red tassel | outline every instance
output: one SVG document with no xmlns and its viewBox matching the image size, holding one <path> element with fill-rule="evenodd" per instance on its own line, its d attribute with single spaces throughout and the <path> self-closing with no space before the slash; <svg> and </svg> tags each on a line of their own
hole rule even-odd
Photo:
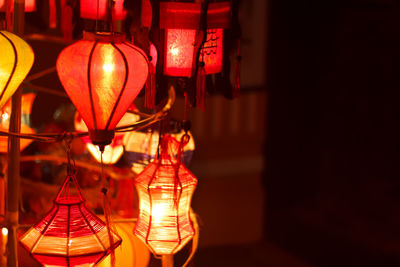
<svg viewBox="0 0 400 267">
<path fill-rule="evenodd" d="M 196 81 L 196 106 L 202 110 L 203 111 L 205 111 L 205 77 L 206 73 L 205 71 L 204 62 L 200 62 L 200 67 L 199 65 Z"/>
<path fill-rule="evenodd" d="M 142 27 L 147 28 L 151 28 L 152 20 L 152 8 L 150 0 L 142 0 L 141 11 L 141 21 Z"/>
<path fill-rule="evenodd" d="M 57 27 L 57 17 L 56 4 L 55 0 L 49 0 L 49 28 L 54 29 Z"/>
<path fill-rule="evenodd" d="M 71 42 L 73 40 L 72 36 L 73 30 L 72 19 L 73 21 L 73 11 L 72 7 L 67 4 L 67 0 L 62 0 L 61 21 L 61 27 L 65 41 Z"/>
<path fill-rule="evenodd" d="M 155 66 L 154 68 L 153 64 L 149 63 L 149 74 L 146 82 L 145 89 L 145 107 L 149 109 L 153 109 L 155 105 L 155 92 L 156 88 L 155 73 Z"/>
<path fill-rule="evenodd" d="M 234 82 L 233 91 L 232 93 L 233 97 L 238 97 L 240 92 L 240 80 L 241 64 L 240 45 L 240 40 L 238 40 L 237 54 L 237 58 L 235 66 Z"/>
</svg>

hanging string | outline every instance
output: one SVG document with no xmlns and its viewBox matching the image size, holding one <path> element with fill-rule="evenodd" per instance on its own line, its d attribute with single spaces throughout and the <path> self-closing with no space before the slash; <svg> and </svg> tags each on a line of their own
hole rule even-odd
<svg viewBox="0 0 400 267">
<path fill-rule="evenodd" d="M 237 48 L 237 53 L 235 67 L 234 80 L 233 93 L 233 97 L 238 97 L 240 92 L 240 82 L 241 64 L 241 59 L 242 61 L 240 48 L 241 44 L 240 39 L 238 39 Z"/>
<path fill-rule="evenodd" d="M 96 16 L 95 29 L 96 34 L 98 31 L 98 24 L 99 10 L 99 0 L 96 1 L 97 5 Z"/>
<path fill-rule="evenodd" d="M 110 249 L 111 249 L 110 256 L 110 261 L 111 267 L 115 267 L 115 259 L 114 240 L 113 233 L 111 232 L 117 233 L 116 229 L 113 224 L 112 222 L 111 213 L 111 200 L 108 195 L 109 188 L 109 182 L 104 175 L 104 167 L 103 156 L 104 150 L 102 150 L 101 153 L 101 178 L 100 178 L 103 184 L 101 191 L 103 194 L 103 209 L 106 222 L 107 231 L 109 239 Z"/>
</svg>

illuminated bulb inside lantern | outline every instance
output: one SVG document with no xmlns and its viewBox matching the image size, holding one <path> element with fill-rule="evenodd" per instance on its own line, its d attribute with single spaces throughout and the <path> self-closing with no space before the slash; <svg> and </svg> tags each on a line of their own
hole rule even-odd
<svg viewBox="0 0 400 267">
<path fill-rule="evenodd" d="M 9 114 L 6 112 L 1 115 L 3 120 L 7 120 L 9 118 Z"/>
<path fill-rule="evenodd" d="M 152 208 L 152 223 L 158 224 L 162 223 L 165 219 L 165 217 L 167 214 L 166 210 L 170 210 L 170 207 L 169 209 L 168 204 L 164 204 L 158 203 L 159 204 L 154 204 Z"/>
<path fill-rule="evenodd" d="M 177 48 L 173 48 L 170 50 L 171 54 L 175 56 L 179 54 L 179 49 Z"/>
<path fill-rule="evenodd" d="M 7 236 L 8 234 L 8 229 L 6 228 L 2 228 L 2 234 L 3 236 Z"/>
<path fill-rule="evenodd" d="M 114 65 L 112 64 L 107 64 L 107 63 L 103 65 L 103 70 L 107 72 L 112 72 L 114 69 Z"/>
</svg>

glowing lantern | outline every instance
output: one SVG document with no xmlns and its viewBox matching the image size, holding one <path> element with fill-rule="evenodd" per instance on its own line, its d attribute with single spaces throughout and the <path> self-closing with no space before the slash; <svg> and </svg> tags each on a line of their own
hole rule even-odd
<svg viewBox="0 0 400 267">
<path fill-rule="evenodd" d="M 36 1 L 34 0 L 25 0 L 25 6 L 24 11 L 27 12 L 32 12 L 36 11 Z M 0 0 L 0 12 L 6 12 L 6 1 L 4 0 Z M 14 6 L 14 2 L 15 1 L 11 0 L 11 6 L 13 12 Z"/>
<path fill-rule="evenodd" d="M 165 29 L 165 48 L 164 71 L 164 75 L 191 77 L 195 68 L 197 52 L 200 44 L 199 35 L 200 24 L 201 4 L 194 3 L 160 2 L 160 27 Z M 222 2 L 220 3 L 210 3 L 207 15 L 207 28 L 208 26 L 206 41 L 200 54 L 199 62 L 204 62 L 205 74 L 210 74 L 222 71 L 223 49 L 223 28 L 229 27 L 230 23 L 230 6 L 229 2 Z"/>
<path fill-rule="evenodd" d="M 9 99 L 15 92 L 30 70 L 34 60 L 34 54 L 32 48 L 21 38 L 7 31 L 0 31 L 0 49 L 1 53 L 0 62 L 0 108 L 4 106 Z"/>
<path fill-rule="evenodd" d="M 107 5 L 109 1 L 107 0 L 99 0 L 95 1 L 89 0 L 81 0 L 80 3 L 80 16 L 85 19 L 89 19 L 96 20 L 97 18 L 100 20 L 107 20 Z M 115 0 L 117 1 L 113 1 L 113 18 L 116 20 L 121 20 L 125 19 L 126 15 L 126 11 L 123 6 L 123 0 Z M 98 9 L 97 7 L 98 4 Z"/>
<path fill-rule="evenodd" d="M 143 172 L 136 176 L 135 181 L 139 197 L 139 214 L 137 223 L 134 232 L 143 242 L 147 244 L 151 251 L 160 255 L 173 254 L 180 250 L 194 235 L 194 230 L 190 218 L 190 208 L 191 198 L 197 184 L 197 179 L 187 168 L 174 157 L 170 149 L 175 150 L 180 146 L 180 142 L 176 141 L 173 137 L 166 135 L 162 141 L 160 158 L 155 160 L 146 167 Z"/>
<path fill-rule="evenodd" d="M 31 254 L 36 260 L 45 266 L 93 266 L 113 250 L 120 245 L 121 239 L 117 234 L 108 229 L 104 223 L 93 213 L 89 211 L 86 207 L 77 182 L 75 176 L 67 176 L 55 200 L 55 205 L 50 211 L 41 221 L 31 228 L 21 237 L 20 242 Z M 71 185 L 75 186 L 76 192 L 76 196 L 71 193 L 74 188 Z M 108 237 L 112 235 L 112 240 Z"/>
<path fill-rule="evenodd" d="M 156 155 L 159 142 L 159 131 L 154 131 L 142 132 L 136 131 L 138 132 L 129 132 L 125 134 L 123 139 L 123 143 L 125 147 L 125 154 L 128 161 L 131 165 L 132 171 L 137 174 L 143 171 L 143 170 L 149 163 L 153 161 Z M 185 165 L 187 166 L 190 164 L 195 148 L 195 143 L 192 134 L 188 132 L 190 138 L 188 143 L 183 147 L 183 160 Z M 185 132 L 181 130 L 175 133 L 168 133 L 173 137 L 179 141 Z M 174 151 L 175 157 L 178 153 L 178 151 Z"/>
<path fill-rule="evenodd" d="M 124 41 L 124 37 L 121 35 L 108 33 L 94 34 L 85 32 L 84 39 L 77 42 L 65 48 L 60 54 L 57 61 L 57 71 L 62 84 L 70 98 L 85 122 L 89 130 L 89 136 L 93 143 L 102 146 L 109 144 L 114 136 L 114 130 L 117 124 L 142 88 L 146 81 L 148 73 L 148 61 L 147 57 L 142 50 Z"/>
<path fill-rule="evenodd" d="M 122 142 L 125 133 L 116 133 L 115 137 L 110 145 L 105 146 L 103 154 L 103 163 L 108 164 L 113 164 L 117 162 L 120 158 L 124 152 L 124 148 Z M 92 144 L 88 137 L 82 137 L 83 142 L 85 143 L 87 148 L 93 157 L 99 162 L 101 162 L 101 153 L 98 147 Z M 125 113 L 121 120 L 118 124 L 118 126 L 123 126 L 132 124 L 138 120 L 139 120 L 140 116 L 135 114 L 129 113 Z M 88 130 L 86 125 L 79 114 L 80 113 L 76 113 L 74 121 L 75 129 L 80 132 L 87 132 Z"/>
<path fill-rule="evenodd" d="M 27 94 L 23 94 L 22 97 L 21 110 L 22 114 L 21 119 L 21 132 L 23 133 L 32 134 L 36 131 L 30 127 L 30 119 L 29 119 L 33 102 L 36 96 L 34 93 L 29 93 Z M 4 131 L 8 131 L 10 122 L 11 106 L 11 100 L 0 110 L 0 129 Z M 0 136 L 0 153 L 8 153 L 8 138 L 5 136 Z M 24 150 L 33 140 L 32 139 L 28 139 L 20 138 L 20 151 Z"/>
</svg>

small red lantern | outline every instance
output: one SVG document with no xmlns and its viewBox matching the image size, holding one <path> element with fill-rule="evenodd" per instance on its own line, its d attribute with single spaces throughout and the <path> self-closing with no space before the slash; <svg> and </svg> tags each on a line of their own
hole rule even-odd
<svg viewBox="0 0 400 267">
<path fill-rule="evenodd" d="M 103 20 L 107 20 L 107 10 L 108 0 L 98 0 L 94 1 L 88 0 L 80 0 L 80 14 L 81 18 L 88 19 L 97 20 L 95 19 Z M 116 20 L 121 20 L 125 19 L 126 15 L 126 11 L 123 6 L 124 0 L 114 0 L 113 3 L 113 18 Z"/>
<path fill-rule="evenodd" d="M 45 217 L 38 223 L 27 231 L 20 240 L 21 244 L 28 250 L 35 259 L 45 266 L 93 266 L 117 247 L 121 244 L 121 238 L 115 233 L 108 229 L 104 223 L 94 214 L 87 209 L 76 179 L 73 175 L 69 175 L 65 180 L 55 200 L 55 205 Z M 72 195 L 73 189 L 76 189 L 76 195 Z M 71 189 L 70 184 L 76 187 Z"/>
<path fill-rule="evenodd" d="M 27 12 L 32 12 L 36 11 L 36 1 L 34 0 L 26 0 L 25 2 L 25 6 L 24 11 Z M 6 1 L 4 0 L 0 0 L 0 12 L 6 12 Z M 12 12 L 14 9 L 14 0 L 11 0 L 11 6 Z"/>
<path fill-rule="evenodd" d="M 194 3 L 160 2 L 160 27 L 165 29 L 165 49 L 164 74 L 170 76 L 178 76 L 191 77 L 194 73 L 197 53 L 200 43 L 200 24 L 201 4 Z M 220 3 L 210 3 L 207 14 L 207 39 L 201 51 L 199 60 L 205 64 L 205 74 L 210 74 L 222 71 L 223 47 L 223 28 L 228 28 L 230 25 L 230 2 L 222 2 Z"/>
<path fill-rule="evenodd" d="M 190 208 L 191 198 L 197 184 L 197 179 L 180 161 L 180 156 L 176 159 L 171 151 L 181 150 L 182 146 L 187 142 L 188 137 L 181 143 L 169 135 L 165 135 L 162 140 L 161 149 L 161 156 L 148 165 L 135 179 L 136 187 L 139 197 L 139 214 L 137 223 L 134 232 L 143 242 L 147 244 L 151 251 L 156 254 L 163 255 L 173 254 L 180 250 L 194 235 L 194 230 L 190 218 Z"/>
<path fill-rule="evenodd" d="M 111 143 L 114 136 L 114 130 L 117 124 L 125 113 L 144 85 L 149 71 L 147 56 L 142 50 L 124 41 L 123 36 L 118 34 L 106 33 L 97 34 L 85 33 L 83 39 L 65 48 L 60 54 L 57 61 L 57 71 L 62 84 L 70 98 L 85 122 L 89 130 L 89 136 L 93 143 L 97 145 L 104 146 Z"/>
</svg>

